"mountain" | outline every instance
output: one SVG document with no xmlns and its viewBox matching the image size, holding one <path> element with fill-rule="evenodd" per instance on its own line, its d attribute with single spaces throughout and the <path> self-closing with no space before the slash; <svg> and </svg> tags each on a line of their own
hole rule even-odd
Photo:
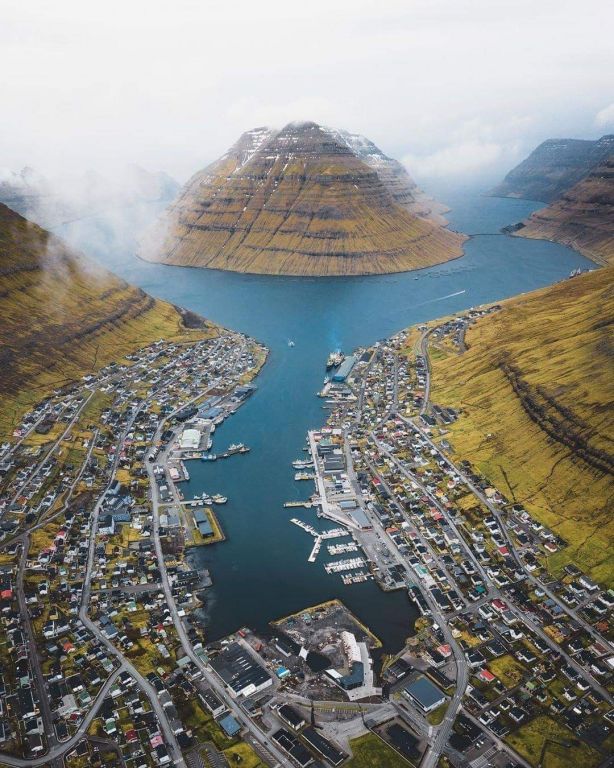
<svg viewBox="0 0 614 768">
<path fill-rule="evenodd" d="M 94 171 L 88 171 L 76 177 L 50 180 L 28 166 L 19 172 L 0 168 L 0 202 L 42 226 L 53 227 L 69 221 L 105 212 L 109 209 L 155 202 L 168 202 L 177 195 L 180 185 L 165 172 L 150 172 L 136 165 L 131 165 L 109 178 Z"/>
<path fill-rule="evenodd" d="M 468 459 L 512 501 L 522 504 L 535 517 L 562 537 L 569 545 L 549 558 L 549 565 L 556 570 L 570 560 L 611 587 L 614 583 L 612 496 L 614 489 L 614 419 L 612 377 L 614 350 L 614 267 L 606 267 L 504 302 L 502 310 L 479 319 L 466 331 L 467 350 L 457 355 L 442 347 L 432 359 L 432 399 L 438 404 L 459 409 L 460 415 L 446 435 L 457 457 Z"/>
<path fill-rule="evenodd" d="M 8 430 L 25 410 L 49 391 L 96 370 L 138 348 L 161 338 L 189 339 L 194 336 L 213 335 L 214 328 L 195 316 L 150 296 L 120 279 L 67 247 L 62 241 L 0 203 L 0 373 L 0 434 Z"/>
<path fill-rule="evenodd" d="M 364 138 L 309 122 L 291 123 L 281 130 L 257 128 L 242 135 L 224 156 L 198 173 L 186 185 L 181 194 L 143 243 L 139 254 L 146 260 L 243 272 L 296 275 L 341 275 L 395 272 L 424 267 L 461 256 L 462 235 L 444 229 L 438 221 L 428 220 L 430 206 L 403 168 Z M 441 213 L 434 203 L 430 207 L 436 219 Z"/>
<path fill-rule="evenodd" d="M 506 176 L 502 183 L 491 191 L 492 196 L 521 198 L 546 202 L 551 202 L 585 177 L 598 165 L 614 153 L 614 135 L 606 135 L 598 140 L 550 139 L 542 143 L 524 160 Z"/>
<path fill-rule="evenodd" d="M 614 153 L 598 165 L 581 181 L 566 191 L 550 205 L 532 214 L 529 219 L 516 227 L 514 233 L 525 237 L 554 240 L 572 247 L 597 262 L 614 264 Z"/>
<path fill-rule="evenodd" d="M 388 188 L 395 202 L 404 207 L 411 213 L 445 226 L 447 222 L 443 215 L 449 209 L 422 191 L 411 177 L 405 167 L 398 161 L 385 155 L 374 143 L 365 137 L 345 130 L 327 128 L 328 131 L 346 143 L 358 158 L 375 170 L 380 178 Z"/>
</svg>

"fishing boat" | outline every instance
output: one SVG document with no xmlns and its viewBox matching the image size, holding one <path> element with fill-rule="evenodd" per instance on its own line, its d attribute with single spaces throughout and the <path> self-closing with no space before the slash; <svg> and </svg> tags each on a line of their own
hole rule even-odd
<svg viewBox="0 0 614 768">
<path fill-rule="evenodd" d="M 311 480 L 315 479 L 315 474 L 312 472 L 302 472 L 300 471 L 295 473 L 294 478 L 297 481 Z"/>
<path fill-rule="evenodd" d="M 330 353 L 327 360 L 326 367 L 327 370 L 338 367 L 342 363 L 345 358 L 343 354 L 339 349 Z"/>
<path fill-rule="evenodd" d="M 292 467 L 298 470 L 301 470 L 313 467 L 313 461 L 309 460 L 298 459 L 292 462 Z"/>
<path fill-rule="evenodd" d="M 247 453 L 250 449 L 242 443 L 234 444 L 233 442 L 228 448 L 224 455 L 227 457 L 233 455 L 237 453 Z"/>
</svg>

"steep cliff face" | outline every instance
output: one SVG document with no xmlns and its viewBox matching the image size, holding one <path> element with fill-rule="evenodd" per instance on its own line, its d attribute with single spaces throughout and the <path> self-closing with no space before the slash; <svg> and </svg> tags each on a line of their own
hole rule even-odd
<svg viewBox="0 0 614 768">
<path fill-rule="evenodd" d="M 195 175 L 155 229 L 146 238 L 140 253 L 143 258 L 166 263 L 258 273 L 298 275 L 336 275 L 385 273 L 425 267 L 461 255 L 462 237 L 421 216 L 411 212 L 413 183 L 380 152 L 371 152 L 368 145 L 357 152 L 352 136 L 311 123 L 291 123 L 279 132 L 263 127 L 247 132 L 222 158 Z M 368 163 L 359 155 L 377 155 Z M 377 164 L 386 169 L 380 175 Z"/>
<path fill-rule="evenodd" d="M 588 175 L 590 171 L 614 153 L 614 135 L 607 135 L 595 141 L 568 139 L 549 139 L 536 148 L 531 154 L 507 175 L 502 183 L 491 191 L 492 196 L 511 197 L 550 202 Z"/>
<path fill-rule="evenodd" d="M 444 226 L 448 223 L 443 214 L 449 210 L 446 206 L 432 198 L 419 188 L 406 169 L 399 161 L 389 157 L 371 141 L 363 136 L 343 130 L 327 129 L 344 141 L 358 158 L 376 171 L 380 179 L 388 188 L 395 202 L 404 207 L 411 213 Z"/>
<path fill-rule="evenodd" d="M 590 172 L 584 179 L 562 194 L 560 198 L 547 207 L 536 212 L 518 229 L 517 234 L 527 237 L 554 240 L 570 246 L 597 262 L 614 264 L 614 153 Z"/>
</svg>

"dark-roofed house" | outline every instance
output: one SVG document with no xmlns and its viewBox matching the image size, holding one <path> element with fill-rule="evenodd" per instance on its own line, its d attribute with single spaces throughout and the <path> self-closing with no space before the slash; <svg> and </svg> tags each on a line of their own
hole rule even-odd
<svg viewBox="0 0 614 768">
<path fill-rule="evenodd" d="M 285 721 L 293 730 L 299 730 L 305 723 L 304 717 L 294 708 L 286 704 L 284 704 L 278 708 L 278 713 L 281 719 Z"/>
</svg>

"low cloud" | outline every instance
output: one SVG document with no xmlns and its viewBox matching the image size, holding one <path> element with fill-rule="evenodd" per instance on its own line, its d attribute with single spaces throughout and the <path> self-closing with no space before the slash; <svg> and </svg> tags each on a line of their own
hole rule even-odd
<svg viewBox="0 0 614 768">
<path fill-rule="evenodd" d="M 402 160 L 410 172 L 420 177 L 438 178 L 478 173 L 487 169 L 495 163 L 499 162 L 503 155 L 503 147 L 496 143 L 477 140 L 471 140 L 451 145 L 424 156 L 407 155 Z"/>
<path fill-rule="evenodd" d="M 595 117 L 595 125 L 600 128 L 614 127 L 614 102 L 599 111 Z"/>
</svg>

